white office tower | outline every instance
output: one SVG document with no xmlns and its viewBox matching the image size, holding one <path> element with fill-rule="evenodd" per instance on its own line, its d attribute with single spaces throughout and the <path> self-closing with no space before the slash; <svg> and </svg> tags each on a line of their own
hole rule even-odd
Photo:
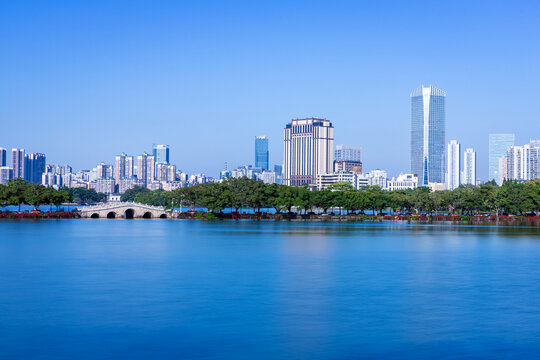
<svg viewBox="0 0 540 360">
<path fill-rule="evenodd" d="M 540 140 L 530 140 L 530 144 L 526 148 L 526 154 L 528 166 L 527 167 L 527 174 L 528 180 L 532 180 L 540 178 Z"/>
<path fill-rule="evenodd" d="M 447 147 L 447 166 L 446 183 L 446 187 L 448 190 L 452 190 L 460 186 L 460 144 L 455 140 L 451 140 Z"/>
<path fill-rule="evenodd" d="M 462 184 L 467 184 L 476 185 L 476 152 L 471 148 L 467 148 L 464 154 Z"/>
<path fill-rule="evenodd" d="M 505 156 L 501 156 L 498 160 L 498 170 L 497 177 L 496 181 L 498 185 L 502 185 L 507 178 L 507 157 Z"/>
<path fill-rule="evenodd" d="M 325 119 L 311 118 L 305 119 L 294 119 L 284 128 L 284 176 L 283 180 L 285 185 L 289 185 L 298 186 L 308 184 L 315 184 L 317 179 L 317 175 L 331 173 L 333 166 L 334 129 L 331 122 Z"/>
<path fill-rule="evenodd" d="M 506 170 L 506 179 L 513 180 L 527 180 L 527 165 L 526 152 L 524 146 L 513 146 L 508 149 L 506 157 L 507 161 Z"/>
<path fill-rule="evenodd" d="M 13 148 L 12 151 L 12 177 L 13 179 L 20 178 L 25 179 L 25 151 L 26 150 L 22 149 Z"/>
</svg>

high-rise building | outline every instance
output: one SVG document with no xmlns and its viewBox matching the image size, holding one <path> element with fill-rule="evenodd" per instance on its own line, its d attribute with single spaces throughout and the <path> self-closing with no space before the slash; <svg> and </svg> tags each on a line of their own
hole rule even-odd
<svg viewBox="0 0 540 360">
<path fill-rule="evenodd" d="M 134 177 L 134 157 L 132 156 L 126 156 L 125 161 L 125 176 L 126 178 L 130 178 Z"/>
<path fill-rule="evenodd" d="M 154 156 L 147 155 L 146 160 L 146 183 L 148 184 L 154 182 L 156 178 L 156 173 L 155 169 L 156 161 Z"/>
<path fill-rule="evenodd" d="M 499 164 L 497 173 L 498 177 L 495 181 L 500 185 L 504 183 L 504 182 L 507 178 L 507 157 L 505 156 L 501 156 L 498 161 Z"/>
<path fill-rule="evenodd" d="M 284 128 L 284 173 L 283 180 L 285 185 L 290 185 L 297 186 L 307 184 L 315 184 L 318 174 L 326 174 L 332 172 L 333 162 L 334 128 L 331 122 L 326 119 L 308 118 L 306 119 L 294 119 Z"/>
<path fill-rule="evenodd" d="M 255 139 L 255 166 L 263 169 L 264 170 L 269 170 L 269 161 L 268 138 L 265 136 L 257 136 Z"/>
<path fill-rule="evenodd" d="M 334 172 L 354 172 L 360 174 L 362 173 L 361 151 L 361 147 L 355 147 L 343 145 L 337 145 L 334 154 L 334 162 L 333 167 Z"/>
<path fill-rule="evenodd" d="M 163 163 L 168 164 L 169 162 L 169 145 L 159 144 L 153 146 L 153 153 L 154 159 L 156 164 Z"/>
<path fill-rule="evenodd" d="M 540 177 L 540 140 L 531 140 L 529 144 L 525 147 L 527 162 L 527 176 L 528 180 L 532 180 Z"/>
<path fill-rule="evenodd" d="M 45 172 L 46 160 L 45 154 L 39 153 L 34 153 L 26 155 L 26 172 L 25 170 L 26 175 L 25 177 L 27 181 L 36 184 L 40 184 L 42 181 L 42 174 Z"/>
<path fill-rule="evenodd" d="M 142 181 L 147 185 L 150 183 L 154 182 L 155 178 L 156 170 L 155 171 L 156 165 L 155 157 L 146 153 L 142 153 L 144 154 L 137 157 L 137 178 Z"/>
<path fill-rule="evenodd" d="M 97 173 L 96 178 L 97 180 L 104 179 L 108 179 L 113 178 L 114 171 L 113 170 L 113 166 L 111 165 L 107 165 L 103 162 L 97 166 Z"/>
<path fill-rule="evenodd" d="M 511 180 L 527 180 L 527 165 L 526 150 L 524 146 L 512 146 L 508 149 L 506 157 L 507 161 L 506 174 L 507 174 L 505 178 Z"/>
<path fill-rule="evenodd" d="M 4 148 L 0 148 L 0 167 L 8 166 L 7 165 L 7 150 Z"/>
<path fill-rule="evenodd" d="M 122 155 L 117 155 L 115 159 L 115 165 L 114 174 L 115 184 L 118 185 L 120 181 L 120 179 L 122 179 L 126 177 L 125 171 L 126 165 L 126 159 L 127 155 L 124 153 L 120 154 Z"/>
<path fill-rule="evenodd" d="M 446 96 L 445 92 L 432 86 L 427 87 L 421 86 L 410 94 L 411 102 L 411 136 L 410 141 L 411 173 L 418 175 L 418 186 L 426 186 L 430 183 L 443 183 L 445 179 L 445 128 L 446 108 L 445 106 Z"/>
<path fill-rule="evenodd" d="M 12 151 L 12 178 L 17 179 L 15 178 L 20 178 L 25 179 L 25 172 L 26 168 L 25 163 L 26 165 L 25 156 L 25 151 L 26 150 L 22 149 L 13 148 Z"/>
<path fill-rule="evenodd" d="M 346 161 L 361 162 L 361 149 L 360 147 L 356 147 L 343 145 L 337 145 L 335 150 L 334 153 L 334 160 L 337 161 Z"/>
<path fill-rule="evenodd" d="M 155 165 L 156 171 L 156 180 L 159 181 L 175 181 L 176 179 L 176 166 L 174 165 L 160 163 L 156 163 Z"/>
<path fill-rule="evenodd" d="M 148 153 L 145 153 L 142 155 L 137 156 L 137 178 L 143 181 L 146 185 L 147 171 L 147 167 L 146 169 Z"/>
<path fill-rule="evenodd" d="M 453 190 L 458 187 L 459 187 L 460 183 L 460 144 L 455 140 L 451 140 L 448 145 L 447 152 L 447 164 L 446 187 L 449 190 Z"/>
<path fill-rule="evenodd" d="M 504 178 L 504 174 L 499 174 L 499 158 L 506 155 L 509 148 L 514 145 L 515 138 L 514 134 L 489 134 L 489 176 L 488 181 L 495 180 L 500 186 L 502 183 L 500 179 Z"/>
<path fill-rule="evenodd" d="M 462 184 L 469 184 L 476 185 L 476 152 L 471 148 L 467 148 L 464 153 L 463 160 L 463 167 Z"/>
</svg>

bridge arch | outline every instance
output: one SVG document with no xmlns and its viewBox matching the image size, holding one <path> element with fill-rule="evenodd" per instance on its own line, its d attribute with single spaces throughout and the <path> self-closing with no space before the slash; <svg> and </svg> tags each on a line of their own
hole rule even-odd
<svg viewBox="0 0 540 360">
<path fill-rule="evenodd" d="M 135 215 L 135 210 L 131 208 L 129 208 L 125 210 L 124 215 L 125 219 L 133 219 Z"/>
<path fill-rule="evenodd" d="M 165 214 L 161 214 L 159 217 L 159 218 L 164 219 L 168 218 L 167 217 L 167 215 Z"/>
<path fill-rule="evenodd" d="M 108 212 L 106 217 L 109 219 L 111 219 L 112 217 L 112 219 L 116 218 L 116 213 L 113 211 L 109 211 L 111 212 Z"/>
<path fill-rule="evenodd" d="M 94 213 L 89 217 L 94 218 L 100 218 L 99 214 L 98 213 Z"/>
<path fill-rule="evenodd" d="M 144 213 L 142 217 L 142 218 L 147 219 L 151 219 L 152 217 L 152 213 L 148 211 Z"/>
</svg>

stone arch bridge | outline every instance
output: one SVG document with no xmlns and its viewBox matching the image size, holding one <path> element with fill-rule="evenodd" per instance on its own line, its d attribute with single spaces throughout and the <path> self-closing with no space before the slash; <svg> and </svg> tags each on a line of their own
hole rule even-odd
<svg viewBox="0 0 540 360">
<path fill-rule="evenodd" d="M 77 209 L 82 218 L 106 218 L 110 219 L 119 218 L 131 219 L 136 218 L 143 218 L 147 219 L 158 218 L 171 218 L 174 212 L 165 210 L 165 208 L 157 206 L 153 206 L 131 202 L 108 202 L 106 203 L 91 206 L 83 207 Z"/>
</svg>

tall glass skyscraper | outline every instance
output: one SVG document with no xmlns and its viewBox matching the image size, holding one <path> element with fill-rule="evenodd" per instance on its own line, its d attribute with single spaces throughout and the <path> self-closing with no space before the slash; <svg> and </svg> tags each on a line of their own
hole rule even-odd
<svg viewBox="0 0 540 360">
<path fill-rule="evenodd" d="M 418 185 L 423 186 L 432 183 L 445 183 L 445 123 L 446 113 L 445 109 L 446 93 L 443 91 L 432 86 L 427 87 L 421 86 L 411 93 L 411 137 L 410 141 L 411 159 L 411 173 L 418 175 Z"/>
<path fill-rule="evenodd" d="M 168 164 L 169 162 L 169 145 L 165 145 L 159 144 L 153 146 L 153 154 L 155 161 L 156 164 Z"/>
<path fill-rule="evenodd" d="M 505 156 L 506 156 L 507 152 L 510 147 L 514 146 L 515 138 L 515 134 L 489 134 L 489 181 L 494 180 L 499 183 L 500 182 L 499 165 L 499 158 Z"/>
<path fill-rule="evenodd" d="M 4 148 L 0 148 L 0 167 L 7 166 L 7 150 Z"/>
<path fill-rule="evenodd" d="M 264 170 L 269 170 L 269 161 L 268 138 L 265 136 L 257 136 L 255 139 L 255 167 L 261 168 Z"/>
</svg>

